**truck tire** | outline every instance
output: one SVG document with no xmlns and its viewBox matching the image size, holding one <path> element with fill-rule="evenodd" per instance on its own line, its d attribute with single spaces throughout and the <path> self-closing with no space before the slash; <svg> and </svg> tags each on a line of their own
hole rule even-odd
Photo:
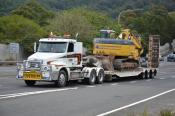
<svg viewBox="0 0 175 116">
<path fill-rule="evenodd" d="M 144 77 L 144 73 L 140 73 L 138 76 L 139 79 L 143 79 Z"/>
<path fill-rule="evenodd" d="M 91 85 L 95 84 L 96 80 L 96 72 L 94 68 L 90 73 L 90 77 L 88 78 L 86 78 L 86 82 L 90 85 Z"/>
<path fill-rule="evenodd" d="M 67 80 L 67 73 L 63 70 L 62 69 L 59 73 L 57 81 L 55 81 L 55 86 L 62 87 L 66 86 Z"/>
<path fill-rule="evenodd" d="M 148 77 L 148 71 L 146 70 L 144 74 L 144 78 L 147 79 Z"/>
<path fill-rule="evenodd" d="M 102 84 L 104 79 L 104 70 L 102 69 L 101 68 L 97 76 L 96 81 L 97 84 Z"/>
<path fill-rule="evenodd" d="M 36 82 L 37 81 L 29 80 L 25 80 L 25 84 L 28 86 L 34 86 Z"/>
</svg>

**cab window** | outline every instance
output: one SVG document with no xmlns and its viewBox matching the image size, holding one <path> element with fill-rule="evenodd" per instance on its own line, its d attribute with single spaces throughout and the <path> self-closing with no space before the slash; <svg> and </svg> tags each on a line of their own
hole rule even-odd
<svg viewBox="0 0 175 116">
<path fill-rule="evenodd" d="M 68 52 L 73 52 L 74 50 L 74 44 L 73 43 L 69 43 L 68 50 Z"/>
</svg>

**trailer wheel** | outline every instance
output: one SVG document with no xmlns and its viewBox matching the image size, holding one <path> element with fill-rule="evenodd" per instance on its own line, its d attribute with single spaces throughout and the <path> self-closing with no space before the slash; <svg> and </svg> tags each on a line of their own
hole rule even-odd
<svg viewBox="0 0 175 116">
<path fill-rule="evenodd" d="M 96 83 L 98 84 L 102 84 L 104 79 L 104 70 L 100 69 L 100 70 L 96 79 Z"/>
<path fill-rule="evenodd" d="M 95 84 L 96 78 L 96 72 L 94 68 L 90 73 L 90 77 L 88 78 L 86 78 L 86 82 L 90 85 L 91 85 Z"/>
<path fill-rule="evenodd" d="M 144 74 L 144 78 L 147 79 L 148 77 L 148 71 L 146 70 Z"/>
<path fill-rule="evenodd" d="M 66 86 L 67 80 L 67 73 L 63 70 L 62 69 L 59 73 L 57 81 L 55 81 L 55 86 L 62 87 Z"/>
<path fill-rule="evenodd" d="M 158 75 L 157 74 L 157 70 L 154 70 L 154 76 Z"/>
<path fill-rule="evenodd" d="M 28 86 L 34 86 L 36 82 L 37 81 L 29 80 L 25 80 L 25 84 Z"/>
<path fill-rule="evenodd" d="M 150 79 L 154 78 L 154 74 L 151 69 L 149 73 L 149 78 L 152 78 Z"/>
</svg>

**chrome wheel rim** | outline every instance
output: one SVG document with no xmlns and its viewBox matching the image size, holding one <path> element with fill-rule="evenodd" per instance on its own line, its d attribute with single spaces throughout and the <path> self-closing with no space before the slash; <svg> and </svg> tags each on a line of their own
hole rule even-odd
<svg viewBox="0 0 175 116">
<path fill-rule="evenodd" d="M 103 72 L 99 73 L 99 81 L 102 82 L 104 77 L 103 73 L 101 73 Z"/>
<path fill-rule="evenodd" d="M 63 85 L 64 84 L 66 79 L 65 80 L 65 75 L 63 74 L 61 74 L 59 80 L 60 84 Z"/>
<path fill-rule="evenodd" d="M 95 82 L 96 75 L 94 74 L 92 74 L 92 82 Z"/>
</svg>

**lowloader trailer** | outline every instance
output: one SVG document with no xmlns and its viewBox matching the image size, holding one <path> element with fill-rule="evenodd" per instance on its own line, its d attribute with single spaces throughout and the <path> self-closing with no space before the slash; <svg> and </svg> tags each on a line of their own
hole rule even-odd
<svg viewBox="0 0 175 116">
<path fill-rule="evenodd" d="M 54 37 L 50 37 L 48 38 L 43 38 L 39 40 L 39 46 L 37 52 L 36 52 L 27 58 L 27 60 L 24 60 L 23 63 L 17 63 L 17 74 L 16 78 L 19 79 L 24 80 L 27 86 L 32 86 L 37 82 L 41 81 L 50 82 L 54 82 L 54 84 L 60 87 L 62 87 L 66 86 L 67 82 L 73 80 L 83 80 L 87 82 L 87 83 L 91 85 L 96 84 L 102 84 L 105 80 L 110 81 L 114 78 L 123 77 L 127 77 L 138 76 L 138 78 L 153 78 L 155 77 L 157 73 L 158 61 L 157 54 L 159 57 L 159 51 L 157 51 L 159 48 L 159 44 L 157 44 L 153 41 L 149 40 L 152 42 L 150 46 L 152 47 L 150 51 L 148 59 L 149 63 L 148 68 L 138 67 L 134 69 L 122 70 L 107 70 L 101 65 L 90 65 L 90 63 L 86 61 L 84 61 L 83 50 L 83 43 L 81 42 L 77 42 L 77 40 L 73 39 L 69 39 Z M 157 43 L 159 42 L 159 40 L 157 36 L 156 36 Z M 155 37 L 151 36 L 150 38 L 153 40 Z M 150 63 L 154 62 L 154 64 Z M 94 57 L 96 57 L 95 54 Z"/>
</svg>

